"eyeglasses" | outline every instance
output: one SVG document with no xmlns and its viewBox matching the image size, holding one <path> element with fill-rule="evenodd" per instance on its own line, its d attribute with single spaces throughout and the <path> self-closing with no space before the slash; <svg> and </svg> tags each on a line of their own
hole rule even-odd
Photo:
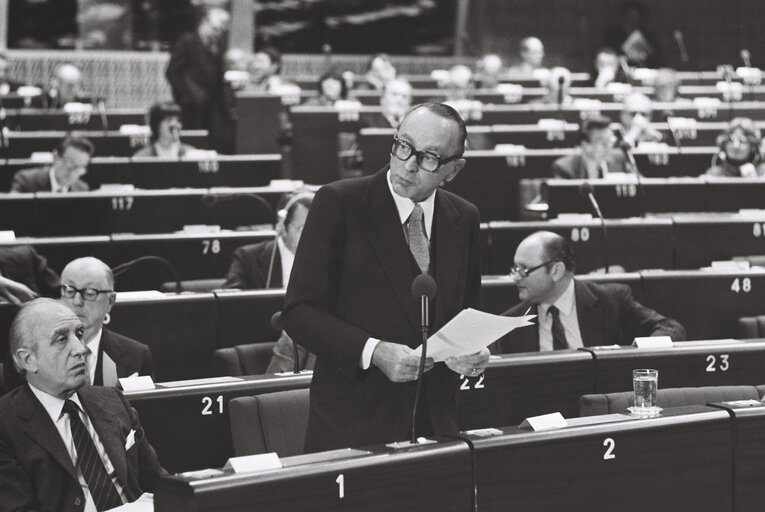
<svg viewBox="0 0 765 512">
<path fill-rule="evenodd" d="M 60 286 L 61 296 L 65 298 L 75 298 L 76 293 L 80 293 L 81 297 L 86 301 L 96 301 L 99 295 L 112 292 L 115 290 L 101 290 L 89 287 L 81 289 L 76 288 L 70 285 L 63 284 Z"/>
<path fill-rule="evenodd" d="M 533 272 L 549 264 L 558 261 L 556 260 L 549 260 L 538 265 L 530 268 L 526 268 L 522 266 L 516 265 L 511 266 L 508 274 L 512 277 L 526 278 Z"/>
<path fill-rule="evenodd" d="M 457 155 L 443 159 L 440 159 L 436 154 L 426 151 L 418 151 L 408 142 L 401 140 L 394 136 L 394 141 L 391 150 L 391 155 L 402 161 L 407 161 L 412 155 L 416 155 L 416 161 L 419 168 L 426 172 L 435 173 L 443 165 L 449 162 L 460 158 L 462 155 Z"/>
</svg>

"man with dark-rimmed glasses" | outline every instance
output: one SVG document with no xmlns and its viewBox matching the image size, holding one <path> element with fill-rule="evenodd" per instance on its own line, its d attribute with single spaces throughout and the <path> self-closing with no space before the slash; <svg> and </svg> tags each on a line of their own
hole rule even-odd
<svg viewBox="0 0 765 512">
<path fill-rule="evenodd" d="M 282 317 L 289 336 L 318 356 L 312 381 L 306 452 L 403 440 L 410 436 L 419 360 L 412 350 L 421 344 L 419 300 L 411 295 L 412 280 L 421 273 L 431 274 L 438 288 L 431 306 L 431 333 L 436 331 L 464 308 L 480 306 L 479 219 L 476 206 L 438 187 L 454 178 L 464 165 L 465 123 L 453 108 L 440 104 L 416 105 L 404 115 L 392 144 L 389 165 L 373 176 L 341 181 L 325 186 L 316 193 L 296 254 Z M 480 375 L 488 363 L 488 350 L 437 363 L 427 358 L 421 401 L 415 425 L 418 436 L 457 433 L 456 404 L 459 375 Z"/>
<path fill-rule="evenodd" d="M 601 284 L 577 280 L 574 276 L 574 255 L 566 239 L 552 232 L 540 231 L 525 238 L 517 247 L 510 273 L 517 286 L 521 303 L 503 313 L 508 316 L 518 316 L 528 313 L 537 315 L 537 326 L 513 331 L 494 344 L 497 353 L 548 351 L 598 345 L 630 345 L 635 337 L 666 335 L 677 341 L 685 339 L 685 330 L 679 323 L 643 306 L 633 299 L 629 286 L 615 283 Z"/>
</svg>

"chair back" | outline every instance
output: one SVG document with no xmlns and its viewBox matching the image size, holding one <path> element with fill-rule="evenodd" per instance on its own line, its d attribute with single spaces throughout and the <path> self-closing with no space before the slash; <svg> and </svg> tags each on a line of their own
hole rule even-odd
<svg viewBox="0 0 765 512">
<path fill-rule="evenodd" d="M 255 375 L 265 374 L 271 359 L 276 342 L 265 342 L 240 345 L 219 349 L 214 352 L 214 371 L 216 376 L 232 376 Z"/>
</svg>

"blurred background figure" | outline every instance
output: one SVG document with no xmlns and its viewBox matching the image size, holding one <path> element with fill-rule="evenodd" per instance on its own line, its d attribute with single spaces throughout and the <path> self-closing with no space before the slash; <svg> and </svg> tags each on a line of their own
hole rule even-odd
<svg viewBox="0 0 765 512">
<path fill-rule="evenodd" d="M 720 134 L 717 140 L 719 151 L 713 158 L 712 165 L 703 175 L 710 177 L 761 177 L 765 175 L 765 165 L 761 160 L 759 150 L 762 138 L 760 131 L 751 119 L 740 117 L 732 120 L 728 128 Z"/>
<path fill-rule="evenodd" d="M 362 114 L 362 122 L 365 127 L 386 128 L 397 128 L 404 114 L 408 111 L 411 106 L 412 100 L 412 86 L 407 80 L 400 78 L 396 78 L 387 83 L 380 98 L 380 105 L 382 109 L 380 113 L 370 113 Z"/>
<path fill-rule="evenodd" d="M 8 71 L 10 64 L 8 56 L 5 51 L 0 50 L 0 96 L 6 95 L 11 92 L 15 92 L 17 88 L 23 84 L 23 83 L 13 80 L 9 75 Z"/>
<path fill-rule="evenodd" d="M 53 152 L 53 165 L 20 170 L 14 174 L 10 192 L 55 192 L 59 193 L 89 191 L 89 185 L 80 178 L 86 174 L 90 159 L 95 149 L 91 141 L 85 138 L 67 135 Z"/>
<path fill-rule="evenodd" d="M 480 87 L 485 88 L 491 88 L 496 87 L 500 80 L 500 76 L 504 70 L 504 66 L 501 58 L 495 54 L 487 54 L 477 61 L 476 65 L 477 71 L 476 81 L 480 82 Z"/>
<path fill-rule="evenodd" d="M 75 65 L 71 63 L 63 63 L 56 66 L 50 79 L 46 93 L 47 108 L 62 108 L 65 104 L 73 102 L 88 101 L 83 91 L 82 74 L 79 68 Z"/>
<path fill-rule="evenodd" d="M 233 254 L 231 264 L 223 288 L 244 289 L 287 288 L 294 258 L 294 256 L 315 193 L 304 190 L 300 190 L 283 196 L 277 210 L 276 239 L 237 248 Z M 292 340 L 283 330 L 273 350 L 273 356 L 266 373 L 274 373 L 284 371 L 292 371 L 294 367 L 294 350 Z M 316 357 L 298 345 L 298 360 L 302 369 L 312 369 Z"/>
<path fill-rule="evenodd" d="M 579 133 L 579 152 L 561 157 L 554 161 L 552 165 L 552 174 L 554 178 L 571 179 L 594 179 L 605 178 L 612 174 L 623 174 L 629 171 L 623 152 L 613 147 L 616 140 L 611 128 L 611 119 L 602 116 L 586 120 L 581 123 Z"/>
<path fill-rule="evenodd" d="M 630 66 L 656 68 L 660 63 L 659 49 L 653 36 L 646 28 L 647 10 L 642 4 L 636 1 L 628 0 L 623 3 L 620 22 L 606 29 L 603 40 L 603 46 L 616 49 L 620 55 L 624 56 Z"/>
<path fill-rule="evenodd" d="M 273 93 L 277 93 L 279 89 L 285 83 L 281 77 L 282 59 L 281 53 L 275 48 L 271 47 L 264 47 L 256 52 L 249 61 L 250 85 L 246 88 L 251 91 Z"/>
<path fill-rule="evenodd" d="M 613 82 L 624 82 L 626 81 L 620 67 L 618 54 L 613 49 L 609 48 L 603 48 L 597 54 L 594 63 L 595 75 L 593 86 L 600 89 L 605 89 L 607 85 Z"/>
<path fill-rule="evenodd" d="M 657 102 L 674 102 L 681 99 L 678 96 L 680 81 L 676 71 L 670 68 L 659 68 L 657 72 L 654 83 L 654 92 L 653 99 Z"/>
<path fill-rule="evenodd" d="M 182 156 L 189 150 L 195 149 L 191 146 L 182 143 L 180 139 L 180 132 L 183 127 L 180 119 L 181 113 L 180 107 L 174 103 L 165 102 L 156 104 L 151 107 L 148 115 L 151 134 L 150 143 L 136 152 L 133 157 L 160 157 L 177 158 Z"/>
<path fill-rule="evenodd" d="M 623 134 L 622 138 L 633 146 L 637 146 L 642 142 L 656 142 L 662 140 L 662 133 L 650 126 L 652 114 L 652 103 L 650 98 L 643 94 L 638 92 L 634 92 L 625 97 L 622 104 L 623 106 L 620 116 L 621 130 Z"/>
<path fill-rule="evenodd" d="M 19 305 L 40 295 L 50 297 L 58 297 L 60 280 L 58 274 L 48 266 L 47 259 L 41 255 L 30 245 L 19 245 L 15 246 L 7 246 L 0 248 L 0 274 L 2 278 L 0 282 L 0 294 L 6 301 Z"/>
<path fill-rule="evenodd" d="M 171 87 L 174 100 L 180 106 L 182 123 L 188 129 L 207 129 L 215 149 L 222 152 L 229 152 L 231 143 L 229 134 L 225 127 L 230 115 L 224 93 L 223 70 L 223 58 L 230 19 L 228 12 L 218 7 L 209 8 L 200 21 L 196 31 L 182 35 L 174 45 L 166 70 L 166 77 Z"/>
<path fill-rule="evenodd" d="M 389 56 L 383 53 L 379 53 L 371 57 L 367 65 L 367 70 L 364 76 L 357 82 L 356 87 L 360 89 L 368 89 L 382 91 L 385 84 L 397 76 L 397 72 Z"/>
<path fill-rule="evenodd" d="M 348 92 L 346 83 L 342 76 L 333 71 L 330 71 L 323 74 L 317 82 L 318 96 L 311 98 L 304 105 L 319 106 L 333 106 L 337 100 L 346 100 L 348 96 Z"/>
<path fill-rule="evenodd" d="M 509 72 L 513 74 L 532 74 L 535 70 L 544 69 L 543 62 L 545 55 L 544 45 L 540 39 L 536 37 L 526 37 L 520 41 L 519 51 L 520 63 L 510 68 Z"/>
</svg>

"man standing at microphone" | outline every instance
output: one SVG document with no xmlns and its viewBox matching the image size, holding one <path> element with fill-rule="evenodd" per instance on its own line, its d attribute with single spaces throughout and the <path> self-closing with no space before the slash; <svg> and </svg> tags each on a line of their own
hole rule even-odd
<svg viewBox="0 0 765 512">
<path fill-rule="evenodd" d="M 373 176 L 341 181 L 325 186 L 316 194 L 297 250 L 282 315 L 286 331 L 297 342 L 318 356 L 312 381 L 306 452 L 406 440 L 412 425 L 412 409 L 416 395 L 419 358 L 412 351 L 421 344 L 420 299 L 410 293 L 412 282 L 421 272 L 432 275 L 438 288 L 430 309 L 432 334 L 463 309 L 480 304 L 479 219 L 475 206 L 438 186 L 453 179 L 464 166 L 465 123 L 456 111 L 442 104 L 421 104 L 406 113 L 392 142 L 390 165 Z M 457 434 L 456 401 L 459 375 L 478 376 L 488 364 L 489 352 L 485 350 L 436 364 L 428 357 L 415 426 L 419 436 Z"/>
</svg>

